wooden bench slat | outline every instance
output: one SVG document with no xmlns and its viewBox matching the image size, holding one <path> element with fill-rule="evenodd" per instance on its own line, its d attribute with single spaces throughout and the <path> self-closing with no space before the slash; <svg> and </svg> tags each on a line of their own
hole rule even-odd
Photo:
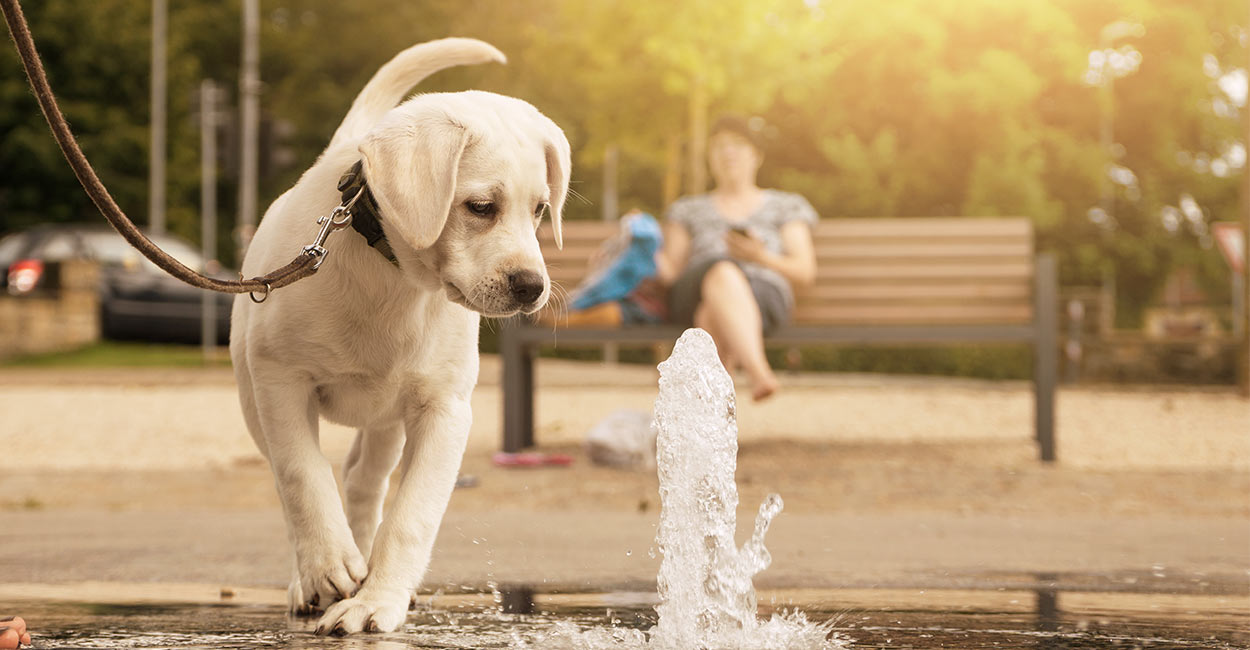
<svg viewBox="0 0 1250 650">
<path fill-rule="evenodd" d="M 604 221 L 578 220 L 576 221 L 565 221 L 562 226 L 562 235 L 566 244 L 571 240 L 595 240 L 600 242 L 609 236 L 620 231 L 621 227 L 618 221 Z M 554 238 L 550 221 L 545 221 L 538 229 L 539 241 L 545 246 L 549 244 L 554 248 Z"/>
<path fill-rule="evenodd" d="M 1026 261 L 971 263 L 897 265 L 874 263 L 846 263 L 838 261 L 817 266 L 817 280 L 839 279 L 876 280 L 885 280 L 896 281 L 907 278 L 913 278 L 919 281 L 938 279 L 983 278 L 1026 278 L 1032 275 L 1032 263 Z"/>
<path fill-rule="evenodd" d="M 952 259 L 922 259 L 918 260 L 886 258 L 862 260 L 834 259 L 818 259 L 817 280 L 853 278 L 882 279 L 913 278 L 922 282 L 927 278 L 940 278 L 946 280 L 963 277 L 972 278 L 988 278 L 1001 277 L 1005 279 L 1024 277 L 1032 273 L 1032 261 L 1024 258 Z M 548 261 L 547 268 L 550 275 L 584 277 L 588 270 L 589 260 L 562 259 Z"/>
<path fill-rule="evenodd" d="M 564 250 L 560 251 L 552 250 L 545 246 L 542 249 L 544 259 L 548 264 L 568 262 L 574 262 L 584 264 L 600 249 L 598 244 L 592 245 L 580 243 L 570 243 L 566 242 Z"/>
<path fill-rule="evenodd" d="M 942 230 L 929 230 L 915 229 L 910 231 L 888 232 L 870 232 L 850 233 L 828 230 L 821 228 L 812 230 L 813 241 L 820 243 L 847 242 L 869 245 L 904 242 L 909 243 L 920 243 L 934 241 L 949 243 L 1009 243 L 1032 240 L 1030 233 L 994 231 L 980 232 L 966 232 Z"/>
<path fill-rule="evenodd" d="M 794 322 L 800 324 L 900 324 L 959 323 L 978 324 L 1001 323 L 1026 323 L 1032 320 L 1032 306 L 1025 304 L 1010 304 L 998 305 L 988 304 L 894 305 L 858 304 L 851 303 L 836 305 L 798 305 L 793 316 Z"/>
<path fill-rule="evenodd" d="M 818 236 L 904 238 L 929 237 L 1032 237 L 1033 230 L 1031 221 L 1024 218 L 947 218 L 917 217 L 913 218 L 867 218 L 822 220 L 814 226 L 813 233 Z"/>
<path fill-rule="evenodd" d="M 1032 223 L 1027 218 L 960 218 L 917 217 L 913 218 L 853 218 L 821 220 L 812 227 L 813 236 L 818 239 L 829 238 L 867 239 L 880 238 L 895 240 L 937 238 L 968 238 L 972 240 L 994 238 L 1017 238 L 1031 240 L 1033 235 Z M 582 241 L 598 243 L 621 230 L 617 221 L 577 220 L 564 222 L 562 233 L 565 244 Z M 539 228 L 539 241 L 545 247 L 555 249 L 551 226 L 548 221 Z"/>
<path fill-rule="evenodd" d="M 818 261 L 855 260 L 860 259 L 896 259 L 901 262 L 912 260 L 947 259 L 1008 258 L 1029 260 L 1032 256 L 1031 243 L 1024 239 L 1016 241 L 983 244 L 973 243 L 949 243 L 927 240 L 910 243 L 901 243 L 896 240 L 869 245 L 843 241 L 815 244 L 815 253 Z"/>
<path fill-rule="evenodd" d="M 1024 301 L 1032 300 L 1032 288 L 1026 280 L 1006 283 L 969 282 L 965 283 L 954 283 L 946 282 L 923 285 L 913 283 L 897 284 L 863 284 L 825 283 L 806 288 L 798 293 L 797 301 L 801 303 L 823 301 L 862 300 L 875 301 L 944 300 L 1003 300 L 1010 299 Z"/>
</svg>

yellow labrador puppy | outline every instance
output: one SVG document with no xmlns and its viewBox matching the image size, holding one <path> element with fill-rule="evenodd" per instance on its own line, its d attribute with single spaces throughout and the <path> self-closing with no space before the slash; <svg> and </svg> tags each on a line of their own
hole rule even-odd
<svg viewBox="0 0 1250 650">
<path fill-rule="evenodd" d="M 539 221 L 549 212 L 557 242 L 570 172 L 570 147 L 561 129 L 526 102 L 485 92 L 424 94 L 399 104 L 418 81 L 448 66 L 505 60 L 493 46 L 471 39 L 447 39 L 413 46 L 383 66 L 365 86 L 318 161 L 266 211 L 243 265 L 244 276 L 256 276 L 284 264 L 317 234 L 316 218 L 330 213 L 347 194 L 358 195 L 352 227 L 333 234 L 325 247 L 330 250 L 317 274 L 273 293 L 259 305 L 241 295 L 234 303 L 230 348 L 245 418 L 252 437 L 272 467 L 296 560 L 288 604 L 295 614 L 325 610 L 316 630 L 320 635 L 393 630 L 404 621 L 411 594 L 422 578 L 459 469 L 471 422 L 470 395 L 478 376 L 479 315 L 499 317 L 539 310 L 550 296 L 550 283 L 535 234 Z M 359 429 L 344 466 L 345 507 L 318 437 L 319 417 Z M 389 477 L 398 464 L 400 483 L 392 505 L 382 513 Z"/>
</svg>

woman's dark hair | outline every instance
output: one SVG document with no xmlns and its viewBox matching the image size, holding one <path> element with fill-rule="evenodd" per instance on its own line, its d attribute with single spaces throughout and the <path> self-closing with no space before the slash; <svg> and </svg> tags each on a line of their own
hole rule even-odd
<svg viewBox="0 0 1250 650">
<path fill-rule="evenodd" d="M 750 119 L 736 114 L 726 114 L 719 117 L 713 124 L 709 132 L 709 137 L 722 133 L 730 133 L 738 135 L 748 140 L 756 150 L 762 153 L 764 149 L 762 121 L 759 117 Z"/>
</svg>

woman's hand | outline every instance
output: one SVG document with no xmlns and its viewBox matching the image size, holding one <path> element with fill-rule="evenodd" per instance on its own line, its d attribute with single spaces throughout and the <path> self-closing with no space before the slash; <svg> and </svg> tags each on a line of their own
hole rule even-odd
<svg viewBox="0 0 1250 650">
<path fill-rule="evenodd" d="M 768 253 L 763 243 L 748 234 L 731 230 L 726 235 L 725 239 L 729 254 L 732 258 L 743 261 L 763 265 Z"/>
<path fill-rule="evenodd" d="M 807 286 L 815 282 L 816 272 L 815 259 L 810 229 L 807 224 L 799 221 L 793 221 L 784 225 L 780 231 L 784 253 L 780 254 L 774 253 L 767 249 L 762 242 L 746 234 L 730 231 L 726 236 L 726 241 L 730 255 L 735 259 L 756 264 L 779 273 L 795 288 Z"/>
</svg>

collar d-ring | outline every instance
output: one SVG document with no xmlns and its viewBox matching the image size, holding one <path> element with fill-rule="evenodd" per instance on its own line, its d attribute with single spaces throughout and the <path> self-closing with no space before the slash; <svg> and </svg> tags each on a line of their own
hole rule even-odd
<svg viewBox="0 0 1250 650">
<path fill-rule="evenodd" d="M 253 302 L 258 304 L 262 303 L 269 297 L 271 290 L 270 283 L 266 282 L 265 285 L 265 291 L 261 298 L 258 299 L 254 291 L 248 293 L 250 297 Z"/>
</svg>

